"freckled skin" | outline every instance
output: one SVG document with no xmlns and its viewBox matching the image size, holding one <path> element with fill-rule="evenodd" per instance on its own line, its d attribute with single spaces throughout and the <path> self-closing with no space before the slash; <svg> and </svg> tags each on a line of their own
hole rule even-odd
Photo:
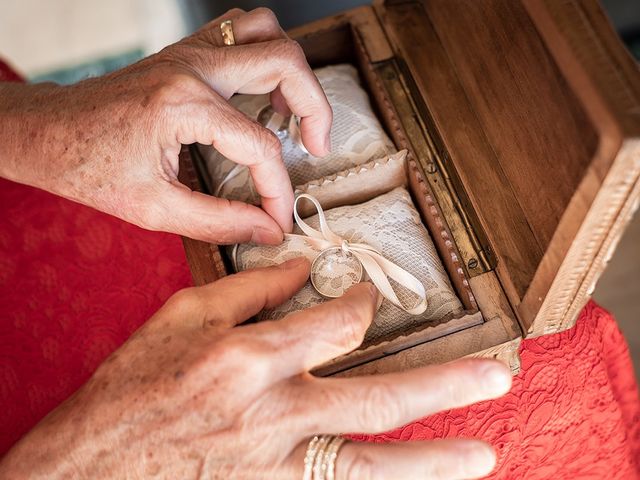
<svg viewBox="0 0 640 480">
<path fill-rule="evenodd" d="M 378 292 L 368 283 L 358 284 L 340 298 L 276 322 L 264 322 L 235 327 L 263 308 L 270 308 L 287 300 L 307 281 L 310 265 L 306 259 L 296 259 L 282 265 L 233 275 L 208 286 L 188 289 L 177 293 L 115 353 L 106 360 L 83 387 L 49 415 L 0 461 L 0 478 L 24 479 L 111 478 L 212 479 L 301 479 L 305 446 L 310 436 L 318 432 L 373 431 L 388 430 L 430 412 L 458 406 L 503 394 L 508 383 L 499 388 L 487 381 L 486 366 L 506 380 L 511 378 L 507 367 L 491 360 L 470 360 L 388 376 L 375 376 L 346 380 L 315 379 L 307 370 L 353 349 L 362 340 L 375 312 Z M 376 478 L 472 478 L 489 473 L 495 460 L 490 448 L 478 441 L 456 440 L 436 443 L 379 448 L 369 453 L 367 444 L 347 445 L 341 451 L 336 480 L 367 478 L 358 473 L 372 466 L 380 472 Z"/>
<path fill-rule="evenodd" d="M 237 49 L 230 56 L 214 27 L 210 26 L 146 59 L 113 73 L 66 86 L 47 83 L 32 85 L 0 83 L 0 176 L 41 188 L 116 216 L 147 229 L 168 231 L 215 243 L 232 243 L 247 241 L 277 244 L 291 227 L 293 192 L 282 161 L 279 142 L 274 135 L 233 108 L 226 100 L 234 93 L 266 93 L 283 90 L 290 107 L 303 117 L 303 141 L 315 155 L 326 155 L 324 140 L 331 128 L 331 110 L 320 86 L 298 47 L 286 37 L 271 14 L 251 12 L 244 25 L 263 23 L 264 29 L 245 28 L 246 49 Z M 215 146 L 232 159 L 251 167 L 255 182 L 264 198 L 263 209 L 192 193 L 178 182 L 178 155 L 182 146 L 198 142 Z"/>
</svg>

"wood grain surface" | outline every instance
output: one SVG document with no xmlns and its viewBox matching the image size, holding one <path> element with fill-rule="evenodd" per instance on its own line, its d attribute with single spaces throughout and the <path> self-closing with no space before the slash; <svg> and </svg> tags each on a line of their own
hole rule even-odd
<svg viewBox="0 0 640 480">
<path fill-rule="evenodd" d="M 485 0 L 477 2 L 433 0 L 418 2 L 388 2 L 377 7 L 396 54 L 404 59 L 445 143 L 454 169 L 468 194 L 495 251 L 498 276 L 527 334 L 538 335 L 571 327 L 581 306 L 586 302 L 602 269 L 601 250 L 607 245 L 614 245 L 622 232 L 635 194 L 638 158 L 635 144 L 638 134 L 640 74 L 595 1 L 537 1 Z"/>
</svg>

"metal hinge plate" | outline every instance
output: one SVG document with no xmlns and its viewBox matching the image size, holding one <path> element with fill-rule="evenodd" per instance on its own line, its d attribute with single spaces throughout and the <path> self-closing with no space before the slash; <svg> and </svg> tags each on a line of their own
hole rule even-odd
<svg viewBox="0 0 640 480">
<path fill-rule="evenodd" d="M 482 229 L 458 178 L 448 154 L 433 123 L 427 107 L 419 96 L 412 93 L 418 91 L 400 67 L 400 62 L 396 59 L 392 59 L 375 65 L 394 105 L 423 175 L 427 180 L 447 222 L 468 274 L 471 277 L 482 274 L 495 268 L 495 257 L 490 248 L 486 235 Z"/>
</svg>

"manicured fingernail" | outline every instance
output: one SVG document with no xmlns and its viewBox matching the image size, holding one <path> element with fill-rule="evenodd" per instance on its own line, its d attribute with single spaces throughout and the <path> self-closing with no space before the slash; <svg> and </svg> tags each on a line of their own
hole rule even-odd
<svg viewBox="0 0 640 480">
<path fill-rule="evenodd" d="M 505 393 L 511 388 L 512 377 L 511 373 L 507 367 L 497 361 L 490 361 L 492 362 L 487 362 L 480 368 L 480 376 L 488 392 L 494 395 L 500 395 Z"/>
<path fill-rule="evenodd" d="M 275 231 L 267 229 L 260 227 L 254 227 L 251 240 L 253 243 L 264 244 L 277 245 L 281 244 L 283 240 L 283 236 L 281 231 Z"/>
<path fill-rule="evenodd" d="M 298 268 L 304 264 L 308 263 L 308 260 L 304 257 L 298 257 L 289 260 L 281 264 L 280 267 L 284 270 L 290 270 Z"/>
</svg>

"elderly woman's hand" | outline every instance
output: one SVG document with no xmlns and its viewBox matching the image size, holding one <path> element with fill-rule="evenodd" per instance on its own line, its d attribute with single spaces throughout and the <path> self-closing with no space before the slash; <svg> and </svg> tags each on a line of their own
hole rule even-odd
<svg viewBox="0 0 640 480">
<path fill-rule="evenodd" d="M 318 433 L 379 432 L 406 424 L 417 417 L 501 395 L 510 388 L 511 374 L 505 366 L 493 360 L 468 360 L 393 374 L 355 378 L 316 378 L 308 370 L 357 347 L 373 317 L 377 292 L 370 284 L 359 284 L 343 297 L 277 321 L 234 327 L 262 309 L 282 303 L 303 285 L 310 270 L 306 259 L 296 259 L 276 267 L 235 274 L 208 286 L 184 290 L 173 296 L 157 314 L 99 368 L 91 380 L 76 394 L 44 420 L 7 455 L 0 466 L 1 478 L 140 478 L 301 479 L 308 438 Z M 496 462 L 491 447 L 478 440 L 454 439 L 389 445 L 347 442 L 339 452 L 336 465 L 336 479 L 450 479 L 473 478 L 487 474 Z"/>
<path fill-rule="evenodd" d="M 280 243 L 283 232 L 291 228 L 293 193 L 281 156 L 281 146 L 276 136 L 229 105 L 227 101 L 234 93 L 271 93 L 274 108 L 282 112 L 291 111 L 301 117 L 302 140 L 311 153 L 320 157 L 328 152 L 332 113 L 322 90 L 297 43 L 288 39 L 269 10 L 259 9 L 247 13 L 235 9 L 215 20 L 193 35 L 136 64 L 106 76 L 63 87 L 51 84 L 31 85 L 4 84 L 0 86 L 0 176 L 36 186 L 104 211 L 146 228 L 173 232 L 216 243 L 243 242 Z M 180 145 L 195 142 L 213 145 L 228 158 L 249 167 L 257 189 L 261 195 L 263 209 L 192 192 L 177 181 Z M 224 47 L 219 26 L 224 19 L 232 19 L 237 46 Z"/>
</svg>

